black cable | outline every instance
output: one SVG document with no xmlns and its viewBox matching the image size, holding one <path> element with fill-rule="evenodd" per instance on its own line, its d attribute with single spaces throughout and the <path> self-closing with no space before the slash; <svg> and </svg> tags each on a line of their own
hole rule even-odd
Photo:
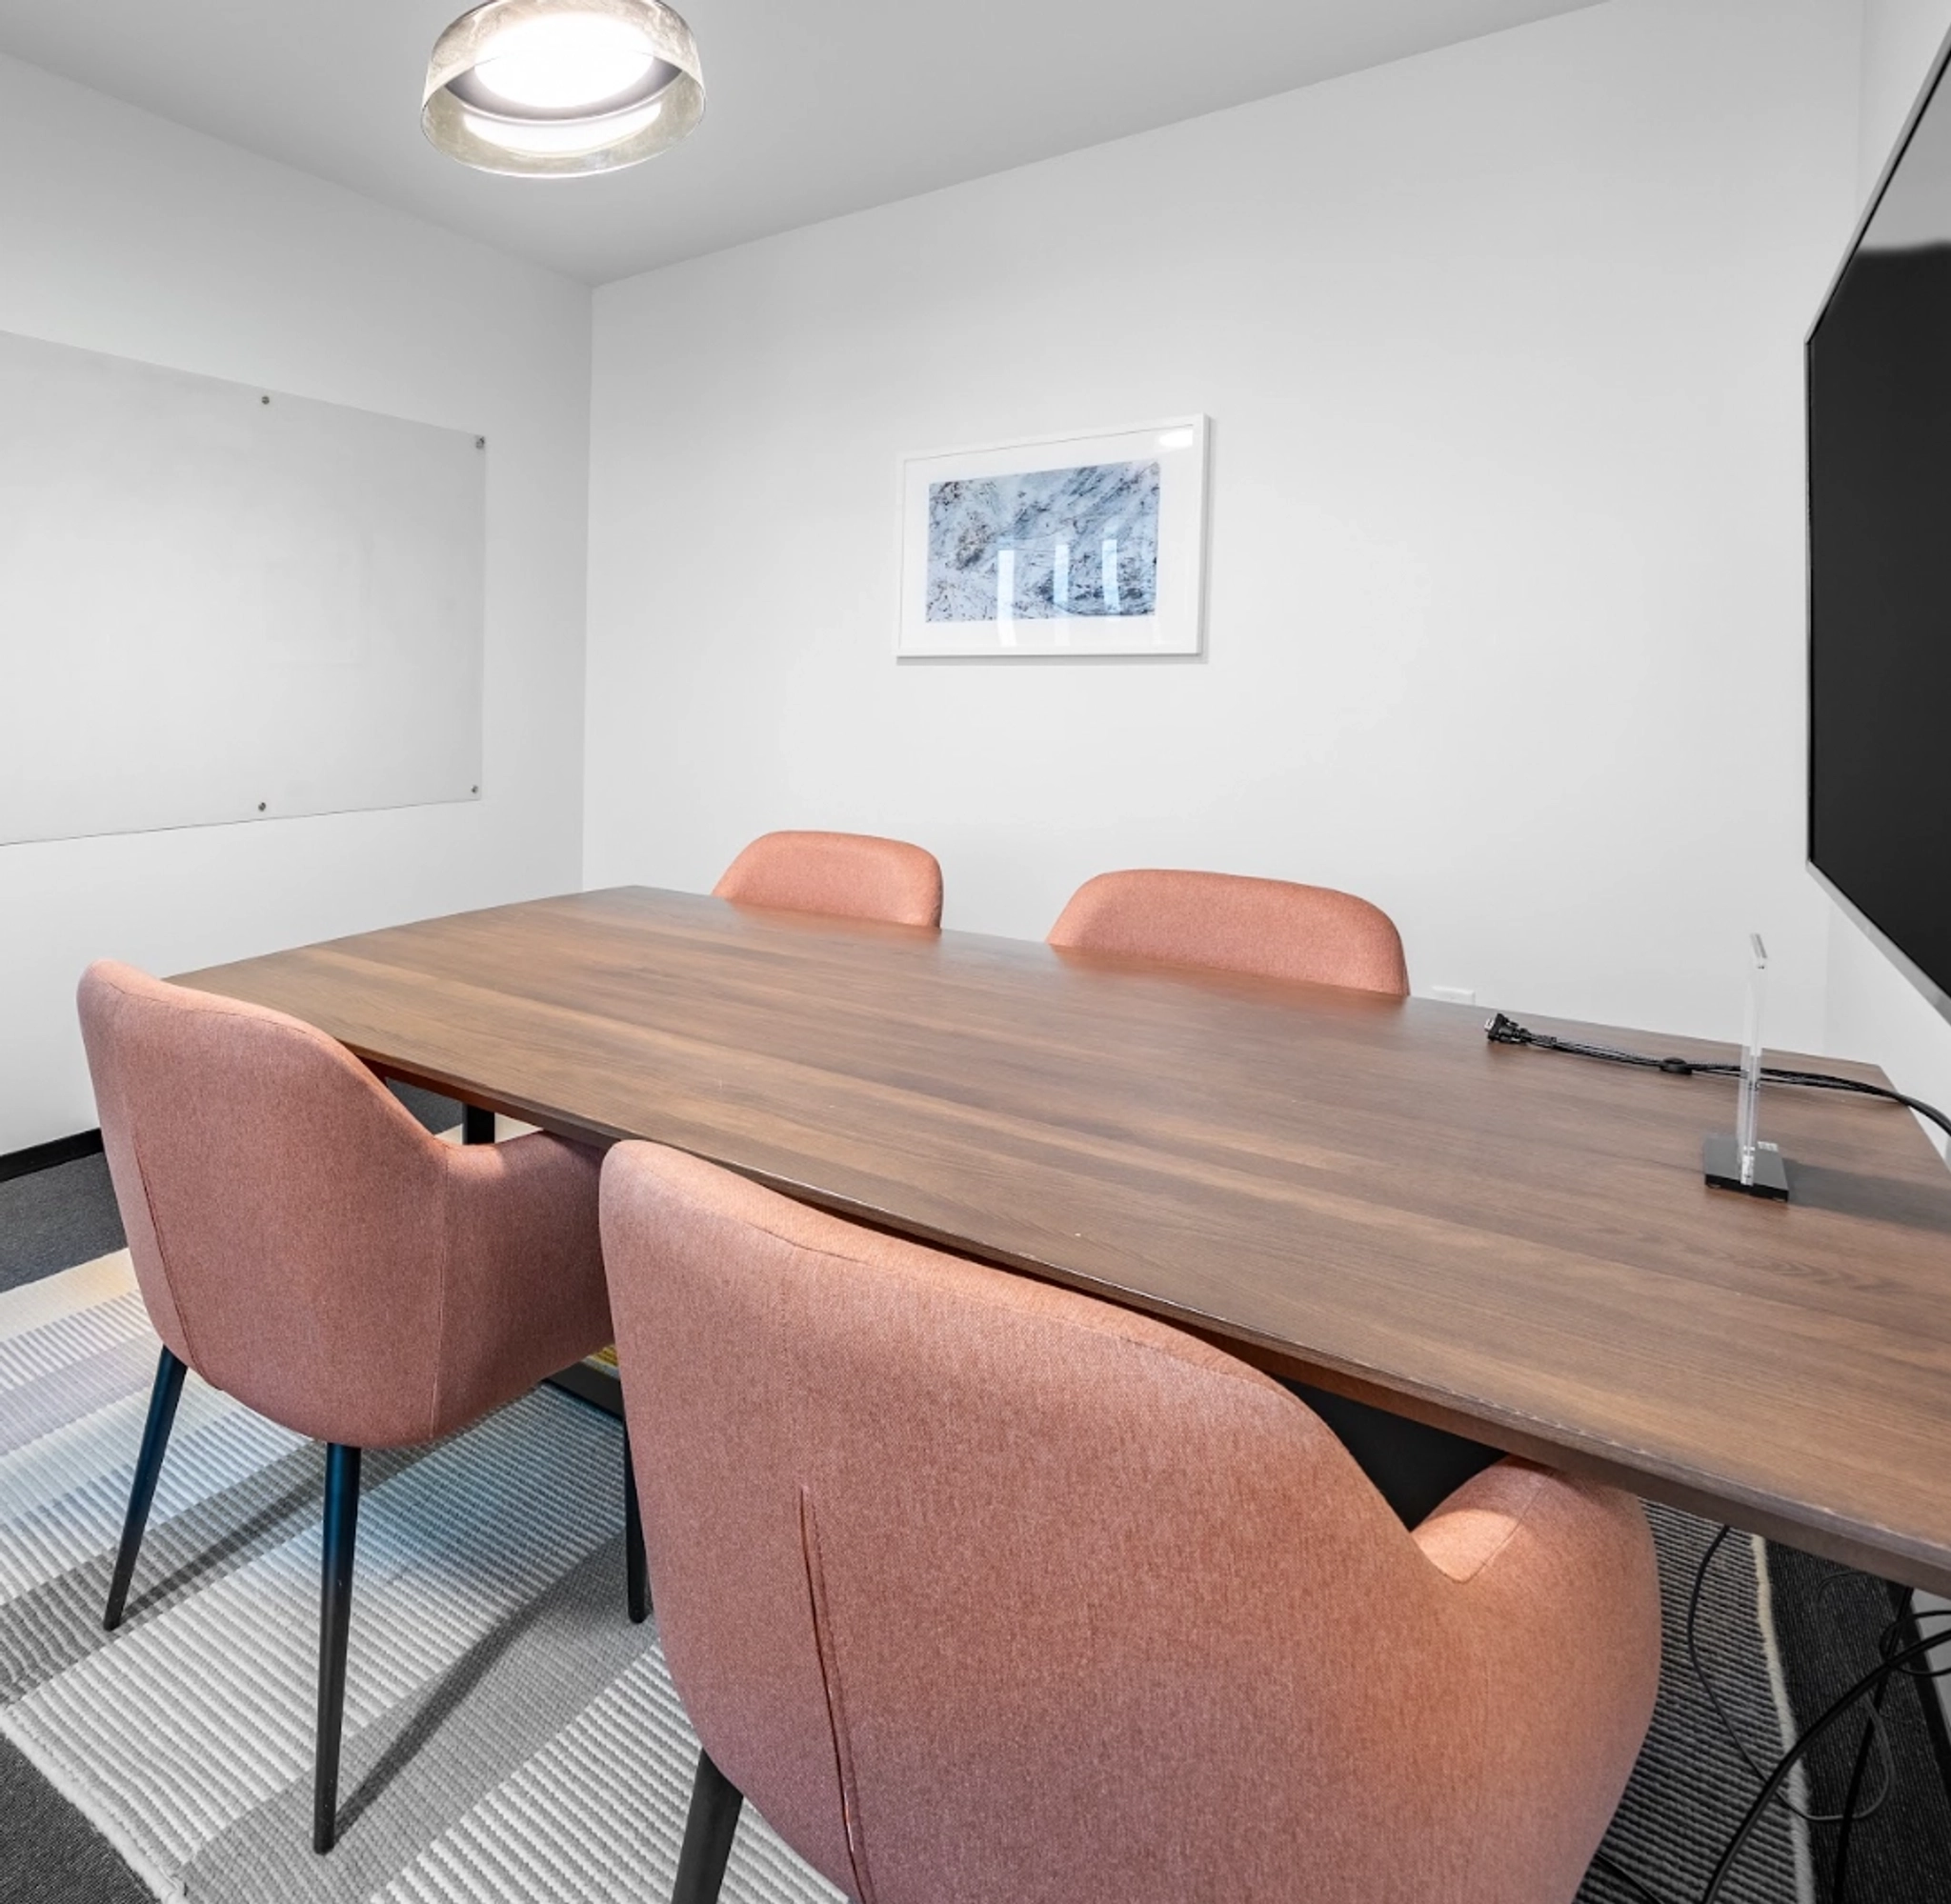
<svg viewBox="0 0 1951 1904">
<path fill-rule="evenodd" d="M 1922 1669 L 1908 1667 L 1900 1669 L 1901 1676 L 1923 1681 L 1932 1681 L 1951 1675 L 1951 1664 L 1941 1667 Z M 1921 1636 L 1923 1632 L 1922 1621 L 1928 1618 L 1951 1618 L 1951 1607 L 1931 1608 L 1920 1613 L 1913 1607 L 1907 1616 Z M 1931 1636 L 1941 1639 L 1951 1638 L 1951 1628 L 1947 1628 Z M 1893 1626 L 1902 1625 L 1900 1620 L 1893 1622 Z"/>
<path fill-rule="evenodd" d="M 1734 1530 L 1724 1525 L 1716 1533 L 1696 1568 L 1684 1623 L 1685 1647 L 1690 1665 L 1724 1734 L 1749 1773 L 1759 1780 L 1766 1777 L 1765 1768 L 1753 1757 L 1722 1703 L 1701 1658 L 1698 1638 L 1698 1613 L 1712 1562 Z M 1872 1717 L 1870 1729 L 1878 1744 L 1884 1775 L 1876 1794 L 1854 1816 L 1864 1819 L 1876 1814 L 1888 1798 L 1896 1781 L 1895 1761 L 1880 1709 Z M 1785 1793 L 1779 1794 L 1778 1802 L 1794 1815 L 1810 1824 L 1850 1824 L 1859 1794 L 1854 1785 L 1843 1812 L 1822 1813 L 1802 1809 Z M 1839 1573 L 1834 1578 L 1848 1579 L 1848 1573 Z"/>
<path fill-rule="evenodd" d="M 1881 1728 L 1882 1704 L 1892 1679 L 1887 1674 L 1878 1685 L 1871 1698 L 1870 1716 L 1857 1750 L 1846 1793 L 1837 1848 L 1833 1890 L 1833 1904 L 1846 1904 L 1849 1860 L 1853 1830 L 1858 1818 L 1856 1805 L 1868 1758 L 1872 1737 Z M 1892 1652 L 1914 1599 L 1914 1590 L 1906 1589 L 1895 1618 L 1886 1627 L 1880 1640 L 1880 1655 L 1887 1660 Z"/>
<path fill-rule="evenodd" d="M 1591 1867 L 1602 1870 L 1627 1888 L 1644 1904 L 1670 1904 L 1664 1896 L 1652 1889 L 1601 1850 L 1594 1854 Z"/>
<path fill-rule="evenodd" d="M 1922 1657 L 1935 1647 L 1951 1638 L 1951 1633 L 1941 1633 L 1908 1645 L 1855 1682 L 1806 1730 L 1772 1772 L 1718 1862 L 1698 1904 L 1715 1904 L 1740 1854 L 1777 1792 L 1818 1737 L 1852 1709 L 1858 1700 L 1910 1662 Z"/>
<path fill-rule="evenodd" d="M 1677 1056 L 1658 1057 L 1604 1046 L 1591 1045 L 1531 1031 L 1500 1012 L 1485 1025 L 1486 1035 L 1491 1042 L 1540 1050 L 1685 1076 L 1740 1077 L 1741 1068 L 1736 1063 L 1690 1060 Z M 1951 1138 L 1951 1117 L 1932 1105 L 1888 1088 L 1835 1074 L 1764 1066 L 1760 1072 L 1762 1082 L 1871 1097 L 1902 1106 L 1936 1125 Z"/>
<path fill-rule="evenodd" d="M 1881 1630 L 1877 1646 L 1882 1663 L 1820 1717 L 1766 1775 L 1751 1756 L 1715 1690 L 1698 1651 L 1698 1610 L 1712 1561 L 1734 1529 L 1724 1525 L 1715 1534 L 1696 1568 L 1685 1621 L 1685 1641 L 1691 1666 L 1728 1738 L 1747 1769 L 1764 1784 L 1718 1866 L 1700 1904 L 1712 1904 L 1727 1870 L 1770 1801 L 1811 1824 L 1840 1824 L 1832 1904 L 1845 1904 L 1850 1837 L 1854 1825 L 1875 1814 L 1896 1787 L 1895 1760 L 1881 1711 L 1884 1693 L 1895 1675 L 1930 1680 L 1951 1674 L 1951 1665 L 1934 1668 L 1916 1665 L 1935 1645 L 1951 1640 L 1950 1627 L 1892 1654 L 1906 1621 L 1951 1616 L 1951 1610 L 1936 1610 L 1920 1616 L 1913 1613 L 1914 1592 L 1907 1589 L 1899 1612 Z M 1824 1814 L 1801 1810 L 1780 1788 L 1818 1734 L 1841 1714 L 1875 1681 L 1871 1712 L 1856 1755 L 1842 1811 Z M 1668 1900 L 1602 1851 L 1595 1854 L 1593 1864 L 1628 1887 L 1642 1904 L 1670 1904 Z M 1867 1805 L 1859 1803 L 1872 1740 L 1880 1746 L 1885 1775 L 1876 1798 Z M 1840 1569 L 1824 1588 L 1852 1577 Z"/>
</svg>

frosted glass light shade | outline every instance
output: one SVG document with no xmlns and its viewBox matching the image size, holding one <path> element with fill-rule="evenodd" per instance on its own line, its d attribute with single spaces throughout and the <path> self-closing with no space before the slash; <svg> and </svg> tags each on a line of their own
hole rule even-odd
<svg viewBox="0 0 1951 1904">
<path fill-rule="evenodd" d="M 451 24 L 434 46 L 423 95 L 422 129 L 435 148 L 474 168 L 509 175 L 567 176 L 618 170 L 654 156 L 687 136 L 704 114 L 705 95 L 695 44 L 684 19 L 660 0 L 488 0 Z"/>
</svg>

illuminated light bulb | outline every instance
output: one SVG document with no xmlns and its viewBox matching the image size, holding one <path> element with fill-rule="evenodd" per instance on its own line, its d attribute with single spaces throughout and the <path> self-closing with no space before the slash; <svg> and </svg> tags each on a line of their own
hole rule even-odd
<svg viewBox="0 0 1951 1904">
<path fill-rule="evenodd" d="M 473 70 L 479 86 L 499 100 L 517 107 L 551 111 L 599 105 L 642 84 L 655 64 L 655 53 L 623 23 L 593 13 L 566 13 L 529 20 L 497 36 Z"/>
</svg>

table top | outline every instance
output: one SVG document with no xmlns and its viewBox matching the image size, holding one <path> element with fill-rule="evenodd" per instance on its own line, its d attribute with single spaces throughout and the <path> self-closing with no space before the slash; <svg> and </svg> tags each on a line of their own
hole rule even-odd
<svg viewBox="0 0 1951 1904">
<path fill-rule="evenodd" d="M 719 1162 L 815 1205 L 1178 1321 L 1256 1363 L 1915 1585 L 1951 1593 L 1951 1176 L 1908 1112 L 1890 1105 L 1783 1089 L 1763 1092 L 1761 1129 L 1790 1158 L 1795 1201 L 1777 1205 L 1705 1187 L 1700 1142 L 1734 1120 L 1733 1086 L 1487 1044 L 1482 1010 L 1128 963 L 1011 939 L 822 919 L 634 888 L 531 902 L 392 929 L 188 974 L 181 982 L 285 1010 L 329 1032 L 379 1070 L 577 1137 L 647 1136 Z M 1727 1056 L 1721 1047 L 1552 1025 L 1660 1052 Z"/>
</svg>

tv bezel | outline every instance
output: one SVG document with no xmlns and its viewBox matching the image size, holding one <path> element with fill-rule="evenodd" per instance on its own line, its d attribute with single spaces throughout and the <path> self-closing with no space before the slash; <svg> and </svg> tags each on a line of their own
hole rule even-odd
<svg viewBox="0 0 1951 1904">
<path fill-rule="evenodd" d="M 1927 974 L 1815 861 L 1813 852 L 1815 813 L 1813 740 L 1814 660 L 1813 391 L 1812 354 L 1817 335 L 1905 156 L 1951 66 L 1951 34 L 1947 34 L 1937 51 L 1926 77 L 1820 302 L 1803 343 L 1805 517 L 1804 765 L 1805 771 L 1804 850 L 1806 870 L 1836 905 L 1946 1021 L 1951 1023 L 1951 991 Z"/>
</svg>

